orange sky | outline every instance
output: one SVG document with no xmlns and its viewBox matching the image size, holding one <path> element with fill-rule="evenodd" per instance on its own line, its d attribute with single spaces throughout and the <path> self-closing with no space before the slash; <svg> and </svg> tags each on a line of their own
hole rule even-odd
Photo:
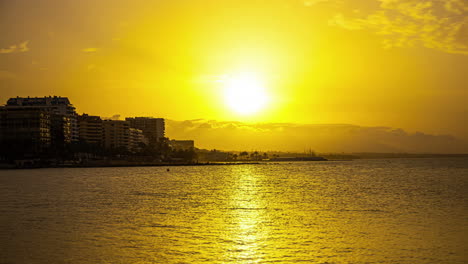
<svg viewBox="0 0 468 264">
<path fill-rule="evenodd" d="M 53 0 L 34 1 L 0 1 L 0 101 L 5 102 L 9 97 L 57 95 L 68 96 L 79 111 L 102 116 L 120 115 L 125 116 L 155 116 L 178 120 L 196 119 L 233 120 L 245 122 L 303 123 L 324 124 L 342 123 L 369 126 L 386 126 L 436 134 L 450 134 L 468 141 L 468 79 L 468 4 L 463 0 L 359 0 L 355 1 L 311 0 L 307 1 L 285 0 L 243 0 L 231 1 L 213 0 L 129 1 Z M 257 77 L 269 102 L 255 113 L 239 114 L 226 103 L 226 84 L 221 81 L 228 76 L 236 76 L 244 71 Z"/>
</svg>

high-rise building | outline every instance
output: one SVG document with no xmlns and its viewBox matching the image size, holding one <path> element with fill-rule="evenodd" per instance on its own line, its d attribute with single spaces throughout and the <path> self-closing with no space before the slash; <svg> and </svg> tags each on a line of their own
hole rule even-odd
<svg viewBox="0 0 468 264">
<path fill-rule="evenodd" d="M 80 141 L 92 144 L 98 145 L 102 145 L 103 141 L 103 120 L 98 116 L 90 116 L 86 114 L 78 115 L 78 121 L 79 137 Z"/>
<path fill-rule="evenodd" d="M 41 108 L 12 108 L 0 107 L 0 147 L 4 155 L 5 154 L 24 158 L 29 156 L 33 157 L 41 153 L 49 148 L 53 142 L 53 123 L 59 123 L 57 120 L 53 121 L 53 115 Z"/>
<path fill-rule="evenodd" d="M 130 128 L 130 132 L 129 149 L 132 152 L 137 152 L 142 149 L 141 145 L 144 144 L 148 144 L 148 143 L 145 136 L 143 134 L 142 130 L 134 128 Z"/>
<path fill-rule="evenodd" d="M 130 125 L 130 127 L 139 129 L 143 131 L 143 133 L 148 140 L 150 144 L 154 144 L 159 141 L 165 137 L 165 122 L 163 118 L 141 117 L 135 117 L 133 118 L 126 118 Z"/>
<path fill-rule="evenodd" d="M 103 124 L 103 146 L 108 149 L 120 149 L 124 148 L 126 149 L 130 149 L 130 126 L 127 121 L 115 120 L 104 120 L 102 124 Z"/>
<path fill-rule="evenodd" d="M 72 142 L 72 125 L 71 120 L 69 117 L 57 114 L 51 114 L 51 144 L 56 148 L 61 148 Z"/>
<path fill-rule="evenodd" d="M 42 110 L 50 112 L 51 114 L 60 115 L 65 117 L 69 120 L 70 124 L 71 136 L 71 141 L 79 141 L 79 134 L 77 120 L 77 115 L 75 111 L 75 107 L 72 105 L 67 97 L 51 96 L 46 97 L 22 97 L 10 98 L 4 108 L 10 109 L 21 108 L 41 108 Z"/>
</svg>

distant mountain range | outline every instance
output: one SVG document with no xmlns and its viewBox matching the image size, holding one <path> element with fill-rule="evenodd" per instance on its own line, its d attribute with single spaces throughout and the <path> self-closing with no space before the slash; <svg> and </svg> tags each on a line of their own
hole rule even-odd
<svg viewBox="0 0 468 264">
<path fill-rule="evenodd" d="M 197 148 L 248 151 L 254 150 L 267 151 L 293 151 L 300 152 L 312 150 L 320 152 L 333 152 L 337 153 L 344 152 L 408 153 L 468 153 L 468 143 L 462 140 L 449 135 L 433 135 L 421 132 L 410 133 L 403 130 L 387 127 L 368 127 L 345 124 L 319 124 L 265 123 L 252 124 L 239 122 L 224 122 L 209 120 L 198 119 L 182 121 L 166 120 L 166 135 L 171 138 L 180 139 L 194 139 Z"/>
</svg>

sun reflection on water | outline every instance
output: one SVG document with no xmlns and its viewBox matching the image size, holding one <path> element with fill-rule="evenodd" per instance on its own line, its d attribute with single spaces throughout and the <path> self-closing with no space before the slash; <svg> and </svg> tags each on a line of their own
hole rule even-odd
<svg viewBox="0 0 468 264">
<path fill-rule="evenodd" d="M 265 202 L 259 194 L 261 184 L 259 181 L 261 180 L 258 174 L 254 175 L 251 167 L 244 167 L 236 172 L 235 180 L 231 189 L 233 191 L 227 195 L 230 195 L 229 222 L 229 226 L 226 238 L 232 241 L 231 248 L 227 249 L 228 258 L 238 263 L 257 263 L 262 261 L 261 249 L 266 246 L 267 231 L 266 226 L 262 224 L 268 219 Z"/>
</svg>

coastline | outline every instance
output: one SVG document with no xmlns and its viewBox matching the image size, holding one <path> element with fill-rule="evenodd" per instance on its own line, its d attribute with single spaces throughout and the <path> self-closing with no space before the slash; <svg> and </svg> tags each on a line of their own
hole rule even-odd
<svg viewBox="0 0 468 264">
<path fill-rule="evenodd" d="M 88 164 L 73 164 L 51 165 L 40 165 L 24 166 L 20 166 L 13 164 L 0 164 L 0 170 L 5 170 L 28 169 L 36 169 L 59 168 L 110 168 L 114 167 L 118 168 L 129 167 L 170 167 L 193 166 L 215 166 L 238 165 L 259 165 L 261 162 L 197 162 L 195 163 L 110 163 Z"/>
<path fill-rule="evenodd" d="M 182 166 L 212 166 L 235 165 L 256 165 L 267 162 L 287 162 L 310 161 L 327 161 L 327 159 L 320 157 L 314 157 L 300 158 L 294 157 L 296 158 L 281 158 L 269 160 L 257 161 L 218 161 L 196 162 L 186 162 L 182 161 L 176 162 L 151 162 L 137 161 L 115 160 L 98 160 L 79 163 L 73 162 L 58 164 L 55 162 L 42 162 L 39 160 L 30 160 L 12 163 L 0 163 L 0 170 L 19 169 L 28 169 L 51 168 L 78 168 L 123 167 L 159 167 Z"/>
<path fill-rule="evenodd" d="M 59 168 L 90 168 L 133 167 L 167 167 L 190 166 L 221 166 L 244 165 L 278 164 L 283 163 L 307 162 L 328 161 L 332 162 L 343 161 L 350 161 L 366 159 L 386 159 L 390 160 L 395 159 L 421 159 L 434 158 L 438 159 L 445 158 L 468 158 L 468 154 L 424 154 L 402 155 L 390 155 L 377 156 L 364 156 L 352 158 L 335 158 L 329 157 L 305 158 L 295 158 L 275 159 L 259 161 L 218 161 L 196 162 L 142 162 L 120 161 L 111 160 L 109 161 L 98 161 L 79 164 L 78 163 L 58 164 L 52 164 L 24 163 L 20 164 L 4 163 L 0 163 L 0 170 L 34 169 Z"/>
</svg>

